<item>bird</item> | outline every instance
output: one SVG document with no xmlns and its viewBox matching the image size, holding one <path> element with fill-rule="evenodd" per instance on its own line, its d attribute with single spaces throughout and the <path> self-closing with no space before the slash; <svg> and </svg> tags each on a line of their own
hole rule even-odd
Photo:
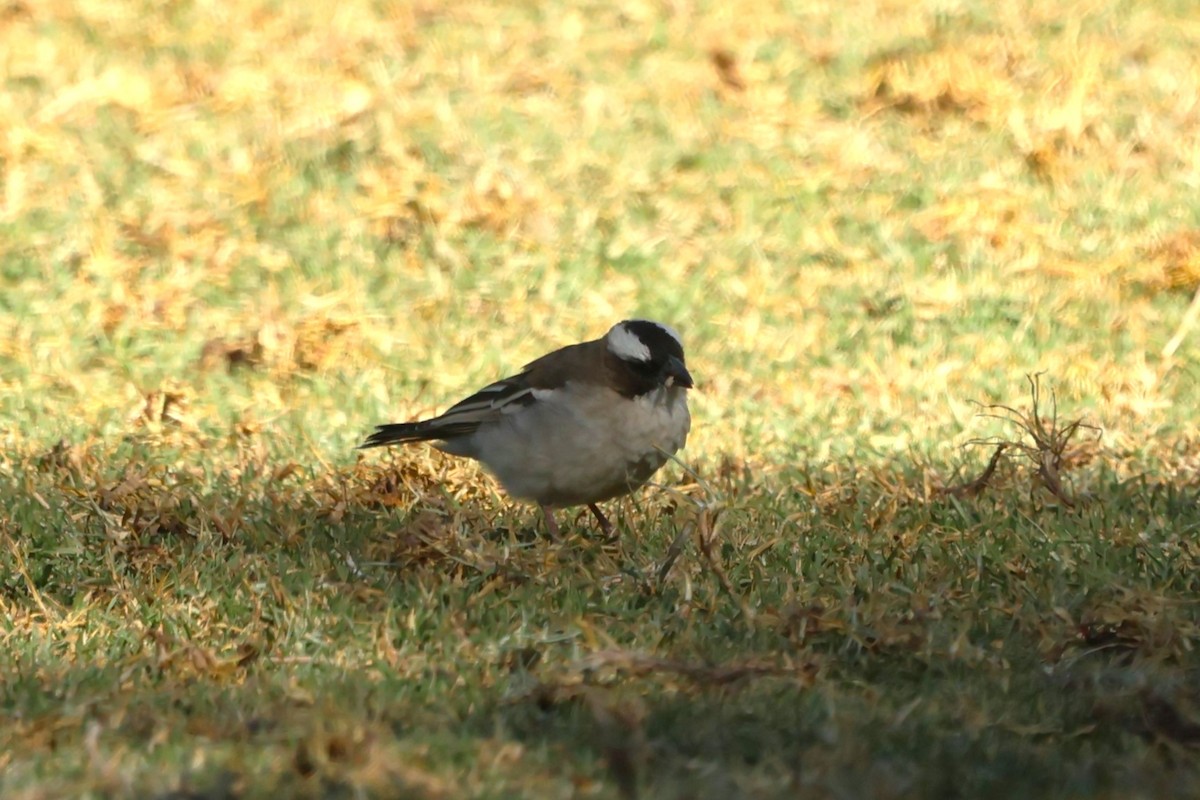
<svg viewBox="0 0 1200 800">
<path fill-rule="evenodd" d="M 511 497 L 540 505 L 551 537 L 560 538 L 553 510 L 585 504 L 594 514 L 605 537 L 613 538 L 613 526 L 596 504 L 630 493 L 644 485 L 686 442 L 691 424 L 686 392 L 694 387 L 679 334 L 670 326 L 643 318 L 619 321 L 600 338 L 562 347 L 527 364 L 519 373 L 487 385 L 438 416 L 418 421 L 378 425 L 358 449 L 426 441 L 445 453 L 479 460 Z"/>
</svg>

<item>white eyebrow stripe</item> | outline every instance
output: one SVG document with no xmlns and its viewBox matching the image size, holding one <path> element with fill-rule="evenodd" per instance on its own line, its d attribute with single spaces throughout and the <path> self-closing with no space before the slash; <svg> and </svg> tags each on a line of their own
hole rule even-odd
<svg viewBox="0 0 1200 800">
<path fill-rule="evenodd" d="M 618 324 L 606 336 L 607 349 L 620 358 L 627 361 L 639 361 L 646 362 L 650 360 L 651 356 L 649 349 L 643 341 L 623 324 Z"/>
</svg>

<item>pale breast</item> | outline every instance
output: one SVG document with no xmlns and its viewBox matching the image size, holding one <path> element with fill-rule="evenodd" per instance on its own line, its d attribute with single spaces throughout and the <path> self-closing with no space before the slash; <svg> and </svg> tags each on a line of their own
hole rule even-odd
<svg viewBox="0 0 1200 800">
<path fill-rule="evenodd" d="M 455 450 L 482 461 L 512 496 L 550 505 L 563 506 L 597 502 L 621 495 L 643 485 L 685 442 L 691 425 L 684 389 L 664 388 L 632 400 L 592 385 L 568 387 L 563 392 L 536 391 L 537 402 L 481 428 Z"/>
</svg>

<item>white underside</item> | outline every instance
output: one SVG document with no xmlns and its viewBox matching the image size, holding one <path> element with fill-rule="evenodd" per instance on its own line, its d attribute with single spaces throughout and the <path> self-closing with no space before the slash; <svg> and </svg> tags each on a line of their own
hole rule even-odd
<svg viewBox="0 0 1200 800">
<path fill-rule="evenodd" d="M 674 453 L 684 446 L 690 425 L 685 389 L 664 387 L 632 401 L 594 385 L 578 387 L 570 383 L 562 390 L 535 390 L 536 403 L 514 409 L 481 427 L 474 434 L 441 444 L 443 451 L 480 460 L 512 496 L 551 506 L 567 506 L 597 502 L 622 495 L 644 484 Z"/>
</svg>

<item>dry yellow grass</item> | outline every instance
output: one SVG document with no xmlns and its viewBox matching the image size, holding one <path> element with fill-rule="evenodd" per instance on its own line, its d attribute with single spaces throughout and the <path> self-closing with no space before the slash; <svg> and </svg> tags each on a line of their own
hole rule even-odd
<svg viewBox="0 0 1200 800">
<path fill-rule="evenodd" d="M 389 362 L 411 381 L 442 375 L 422 408 L 436 405 L 476 380 L 635 311 L 670 317 L 687 331 L 706 381 L 698 451 L 740 447 L 748 423 L 721 398 L 750 396 L 785 417 L 813 416 L 811 363 L 856 309 L 846 293 L 888 293 L 912 308 L 916 346 L 875 344 L 875 357 L 834 375 L 887 417 L 944 419 L 944 397 L 962 403 L 984 374 L 1017 393 L 1023 373 L 1040 369 L 1061 377 L 1074 398 L 1105 397 L 1117 417 L 1171 402 L 1160 386 L 1174 362 L 1117 364 L 1095 336 L 1129 335 L 1131 350 L 1151 353 L 1173 332 L 1152 297 L 1132 295 L 1128 286 L 1192 288 L 1187 190 L 1196 173 L 1194 87 L 1185 28 L 1145 11 L 1127 17 L 1098 5 L 1081 11 L 1000 13 L 875 3 L 799 16 L 767 7 L 752 18 L 686 4 L 551 9 L 539 14 L 518 5 L 343 5 L 328 13 L 244 3 L 118 13 L 99 6 L 46 3 L 10 11 L 8 93 L 4 218 L 13 226 L 8 248 L 35 292 L 5 337 L 14 362 L 39 378 L 25 392 L 58 386 L 94 401 L 85 418 L 95 424 L 120 388 L 104 362 L 82 372 L 81 334 L 177 341 L 254 341 L 271 375 L 338 366 L 401 417 L 417 410 L 387 390 Z M 938 321 L 969 316 L 997 295 L 1017 299 L 1017 337 L 1045 341 L 1053 321 L 1076 327 L 1081 308 L 1120 309 L 1106 330 L 1020 359 L 986 327 L 966 359 L 941 338 Z M 731 89 L 709 57 L 717 45 L 738 68 L 745 88 Z M 906 214 L 902 186 L 920 207 Z M 491 324 L 444 325 L 464 317 Z"/>
<path fill-rule="evenodd" d="M 1200 289 L 1200 26 L 1186 3 L 761 2 L 751 10 L 710 2 L 192 2 L 15 0 L 0 11 L 0 480 L 0 606 L 9 690 L 0 709 L 0 787 L 10 796 L 161 791 L 196 773 L 234 797 L 286 786 L 319 797 L 325 785 L 425 797 L 628 795 L 640 786 L 679 792 L 712 776 L 692 761 L 720 764 L 709 792 L 879 795 L 886 765 L 857 771 L 882 749 L 876 730 L 917 738 L 939 731 L 1017 731 L 1009 776 L 1039 777 L 1058 758 L 1087 771 L 1123 748 L 1110 724 L 1190 748 L 1188 690 L 1142 703 L 1143 680 L 1194 668 L 1193 547 L 1200 331 L 1189 303 Z M 622 552 L 525 538 L 532 515 L 507 503 L 477 469 L 417 449 L 363 461 L 351 449 L 374 423 L 427 413 L 544 352 L 637 314 L 681 328 L 696 379 L 694 434 L 684 455 L 701 479 L 672 467 L 662 491 L 623 506 L 630 535 Z M 1026 375 L 1041 373 L 1067 421 L 1084 418 L 1104 436 L 1063 470 L 1059 505 L 1030 468 L 1006 459 L 976 487 L 989 452 L 962 450 L 971 440 L 1016 434 L 978 404 L 1029 407 Z M 1092 648 L 1132 650 L 1149 665 L 1099 711 L 1048 722 L 1033 663 L 1072 664 Z M 958 709 L 945 686 L 876 679 L 913 663 L 977 665 L 989 685 L 1017 686 L 1009 707 Z M 702 687 L 756 674 L 806 691 L 802 725 L 773 724 L 774 689 L 714 702 Z M 934 794 L 954 743 L 901 771 L 889 791 Z M 762 759 L 742 771 L 708 749 L 727 729 L 763 747 Z M 580 757 L 530 735 L 529 706 L 575 709 L 547 723 Z M 663 589 L 647 581 L 671 543 L 693 542 Z M 850 707 L 841 745 L 815 708 Z M 1135 755 L 1132 779 L 1157 774 L 1159 750 Z M 797 747 L 818 777 L 801 779 L 781 765 Z M 1091 756 L 1074 748 L 1089 725 L 1102 732 Z M 1100 695 L 1109 678 L 1071 675 Z M 678 760 L 654 747 L 684 740 Z"/>
</svg>

